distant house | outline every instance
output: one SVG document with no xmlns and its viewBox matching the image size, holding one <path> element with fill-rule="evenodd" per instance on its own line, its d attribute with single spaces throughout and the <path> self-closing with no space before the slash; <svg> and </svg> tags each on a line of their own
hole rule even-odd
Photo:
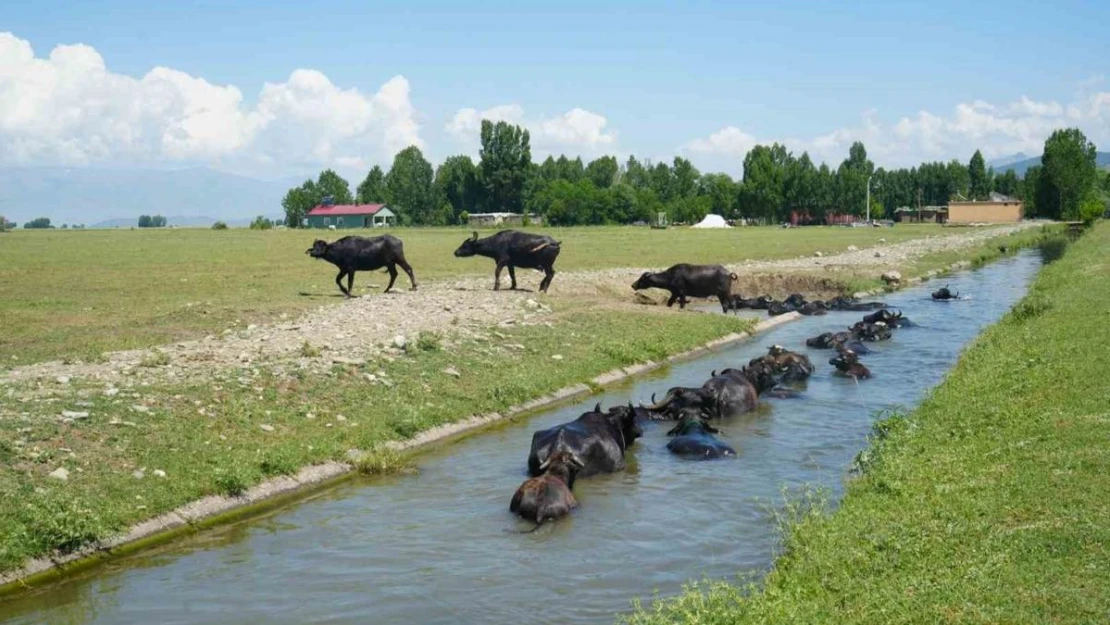
<svg viewBox="0 0 1110 625">
<path fill-rule="evenodd" d="M 905 207 L 906 206 L 895 209 L 893 218 L 895 222 L 905 223 L 908 222 L 942 222 L 947 212 L 946 206 L 924 206 L 919 208 Z"/>
<path fill-rule="evenodd" d="M 345 229 L 379 227 L 396 225 L 396 215 L 390 208 L 383 204 L 369 204 L 337 205 L 331 204 L 326 197 L 324 202 L 309 211 L 303 221 L 303 225 L 308 228 L 328 228 Z"/>
<path fill-rule="evenodd" d="M 468 215 L 468 226 L 476 228 L 487 227 L 512 226 L 522 226 L 526 217 L 532 225 L 542 225 L 542 217 L 533 214 L 525 215 L 516 213 L 500 212 L 498 213 L 473 213 Z"/>
<path fill-rule="evenodd" d="M 950 201 L 947 208 L 946 222 L 955 224 L 978 223 L 1012 223 L 1021 221 L 1023 214 L 1023 204 L 1020 200 L 997 193 L 990 193 L 990 199 L 982 201 Z"/>
<path fill-rule="evenodd" d="M 791 210 L 788 220 L 792 226 L 821 225 L 842 225 L 851 224 L 859 220 L 857 216 L 844 213 L 828 212 L 822 217 L 814 217 L 807 211 Z"/>
</svg>

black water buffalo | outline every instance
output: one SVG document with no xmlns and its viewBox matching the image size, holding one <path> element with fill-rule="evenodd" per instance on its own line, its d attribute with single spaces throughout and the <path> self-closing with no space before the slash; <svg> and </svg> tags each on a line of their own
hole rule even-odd
<svg viewBox="0 0 1110 625">
<path fill-rule="evenodd" d="M 866 347 L 854 333 L 846 331 L 836 333 L 826 332 L 816 337 L 812 337 L 806 340 L 806 345 L 811 348 L 818 349 L 838 349 L 845 347 L 854 351 L 858 354 L 863 354 L 870 353 L 870 349 Z"/>
<path fill-rule="evenodd" d="M 859 362 L 858 356 L 853 350 L 847 349 L 840 349 L 838 355 L 829 360 L 829 364 L 834 366 L 838 375 L 860 379 L 870 378 L 871 374 L 868 368 Z"/>
<path fill-rule="evenodd" d="M 573 484 L 579 470 L 583 469 L 583 463 L 570 451 L 563 450 L 554 453 L 539 466 L 542 475 L 529 478 L 517 489 L 510 503 L 510 511 L 524 518 L 541 524 L 549 520 L 555 520 L 564 516 L 577 507 L 578 503 L 572 492 Z"/>
<path fill-rule="evenodd" d="M 876 342 L 890 339 L 892 335 L 891 327 L 882 322 L 870 323 L 861 321 L 850 327 L 851 333 L 863 341 Z"/>
<path fill-rule="evenodd" d="M 821 316 L 827 314 L 827 307 L 824 301 L 817 300 L 807 302 L 797 309 L 797 312 L 805 316 Z"/>
<path fill-rule="evenodd" d="M 756 309 L 761 309 L 765 310 L 776 301 L 769 295 L 764 295 L 749 301 L 749 308 Z"/>
<path fill-rule="evenodd" d="M 941 301 L 945 301 L 959 298 L 959 292 L 954 293 L 950 291 L 947 285 L 932 293 L 931 296 L 933 300 Z"/>
<path fill-rule="evenodd" d="M 719 431 L 703 420 L 698 412 L 689 412 L 682 415 L 677 425 L 666 434 L 674 437 L 667 443 L 667 449 L 674 454 L 701 460 L 732 456 L 736 454 L 734 449 L 720 440 L 715 436 Z"/>
<path fill-rule="evenodd" d="M 759 401 L 759 391 L 743 370 L 728 369 L 712 377 L 700 387 L 672 387 L 662 400 L 656 401 L 653 394 L 653 403 L 645 408 L 653 412 L 667 415 L 671 418 L 679 418 L 683 412 L 691 409 L 699 411 L 707 418 L 725 418 L 739 415 L 755 410 Z"/>
<path fill-rule="evenodd" d="M 737 280 L 737 274 L 729 272 L 723 265 L 697 265 L 681 263 L 672 266 L 663 272 L 645 272 L 631 285 L 634 290 L 657 288 L 669 291 L 671 295 L 667 303 L 668 308 L 678 301 L 681 309 L 685 307 L 688 297 L 703 297 L 717 296 L 724 312 L 728 312 L 732 301 L 731 292 L 732 281 Z"/>
<path fill-rule="evenodd" d="M 399 265 L 410 278 L 411 290 L 417 290 L 417 285 L 412 268 L 405 259 L 402 241 L 395 237 L 388 234 L 376 237 L 345 236 L 331 243 L 321 240 L 315 240 L 312 247 L 304 252 L 316 259 L 326 260 L 339 268 L 339 273 L 334 281 L 347 298 L 352 297 L 351 291 L 355 271 L 373 271 L 385 267 L 391 277 L 384 292 L 390 292 L 398 274 L 395 266 Z M 340 281 L 347 275 L 347 284 L 346 289 Z"/>
<path fill-rule="evenodd" d="M 797 308 L 791 304 L 788 304 L 784 302 L 776 301 L 770 301 L 767 306 L 767 311 L 769 316 L 778 316 L 792 312 L 796 312 Z"/>
<path fill-rule="evenodd" d="M 902 327 L 912 325 L 911 321 L 903 316 L 901 311 L 895 313 L 885 308 L 864 316 L 861 320 L 867 323 L 876 323 L 881 322 L 893 328 Z"/>
<path fill-rule="evenodd" d="M 742 375 L 751 383 L 760 397 L 770 397 L 778 399 L 792 399 L 799 398 L 803 395 L 796 389 L 782 386 L 780 382 L 781 376 L 777 373 L 775 365 L 762 361 L 738 369 L 730 368 L 721 371 L 720 375 Z M 719 372 L 715 371 L 711 375 L 717 376 Z"/>
<path fill-rule="evenodd" d="M 472 238 L 465 240 L 453 254 L 457 257 L 485 256 L 496 261 L 494 290 L 500 290 L 500 277 L 503 269 L 507 267 L 511 282 L 511 289 L 517 289 L 515 267 L 534 269 L 544 272 L 545 276 L 539 286 L 539 292 L 546 292 L 556 272 L 552 267 L 561 250 L 561 243 L 549 236 L 532 234 L 511 230 L 503 230 L 491 236 L 479 239 L 478 233 L 474 232 Z"/>
<path fill-rule="evenodd" d="M 754 359 L 749 362 L 749 368 L 762 364 L 768 366 L 779 381 L 788 383 L 804 381 L 816 370 L 807 356 L 786 349 L 779 345 L 772 345 L 768 350 L 768 354 Z"/>
<path fill-rule="evenodd" d="M 593 410 L 585 413 L 575 420 L 534 433 L 528 460 L 529 475 L 537 476 L 542 473 L 541 465 L 554 453 L 565 450 L 573 453 L 584 464 L 577 474 L 582 477 L 622 470 L 625 465 L 625 452 L 643 432 L 636 420 L 636 412 L 631 405 L 619 407 L 603 414 L 599 403 Z"/>
<path fill-rule="evenodd" d="M 846 311 L 862 312 L 880 309 L 886 307 L 886 303 L 876 302 L 860 302 L 852 298 L 840 296 L 826 301 L 826 306 L 829 310 Z"/>
<path fill-rule="evenodd" d="M 795 308 L 800 308 L 806 304 L 807 302 L 806 298 L 801 294 L 796 293 L 790 295 L 785 299 L 783 301 L 784 304 L 791 306 Z"/>
</svg>

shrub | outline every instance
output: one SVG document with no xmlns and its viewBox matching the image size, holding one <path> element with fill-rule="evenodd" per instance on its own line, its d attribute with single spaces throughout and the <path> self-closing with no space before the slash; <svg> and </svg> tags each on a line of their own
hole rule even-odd
<svg viewBox="0 0 1110 625">
<path fill-rule="evenodd" d="M 212 225 L 211 229 L 216 230 L 227 230 L 228 226 L 225 222 L 221 221 L 217 221 Z"/>
<path fill-rule="evenodd" d="M 274 223 L 269 219 L 260 215 L 253 220 L 250 225 L 250 229 L 255 230 L 268 230 L 274 228 Z"/>
</svg>

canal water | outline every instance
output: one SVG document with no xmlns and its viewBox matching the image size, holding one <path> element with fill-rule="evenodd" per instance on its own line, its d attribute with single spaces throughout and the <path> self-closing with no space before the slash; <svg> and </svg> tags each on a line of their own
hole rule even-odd
<svg viewBox="0 0 1110 625">
<path fill-rule="evenodd" d="M 193 625 L 235 623 L 303 624 L 308 623 L 444 624 L 613 623 L 615 614 L 629 609 L 631 598 L 677 594 L 685 581 L 707 577 L 721 579 L 768 569 L 777 543 L 772 510 L 782 503 L 782 489 L 824 485 L 838 499 L 854 456 L 864 445 L 877 414 L 896 407 L 911 408 L 944 376 L 966 344 L 1019 300 L 1042 263 L 1038 253 L 1029 251 L 945 280 L 970 299 L 947 303 L 931 302 L 927 293 L 944 283 L 935 281 L 883 298 L 919 325 L 897 330 L 892 340 L 871 345 L 875 352 L 862 358 L 875 377 L 861 382 L 831 376 L 830 351 L 806 350 L 805 337 L 846 328 L 864 313 L 837 313 L 791 322 L 742 344 L 640 378 L 587 399 L 491 429 L 418 457 L 419 475 L 359 479 L 258 519 L 209 531 L 90 571 L 81 577 L 0 604 L 1 623 Z M 532 431 L 575 418 L 591 406 L 644 401 L 674 385 L 700 386 L 713 369 L 742 365 L 774 343 L 808 353 L 817 367 L 801 399 L 771 400 L 753 414 L 719 423 L 723 438 L 737 450 L 736 458 L 700 462 L 678 459 L 666 450 L 668 423 L 645 423 L 645 436 L 634 444 L 624 473 L 578 480 L 574 491 L 582 506 L 570 517 L 526 535 L 508 510 L 509 499 L 523 479 Z"/>
</svg>

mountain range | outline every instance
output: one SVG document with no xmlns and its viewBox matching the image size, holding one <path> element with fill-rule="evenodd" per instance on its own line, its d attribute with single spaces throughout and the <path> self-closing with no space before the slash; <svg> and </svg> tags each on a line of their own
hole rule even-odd
<svg viewBox="0 0 1110 625">
<path fill-rule="evenodd" d="M 1041 165 L 1041 156 L 1029 157 L 1023 153 L 1018 153 L 1010 156 L 993 159 L 986 164 L 993 169 L 997 175 L 1008 170 L 1013 170 L 1017 176 L 1022 177 L 1030 167 Z M 1110 152 L 1096 152 L 1096 163 L 1099 168 L 1104 169 L 1110 168 Z"/>
<path fill-rule="evenodd" d="M 264 215 L 272 218 L 282 214 L 281 201 L 288 189 L 301 183 L 306 178 L 288 178 L 276 180 L 261 180 L 204 168 L 174 170 L 40 167 L 0 168 L 0 215 L 19 224 L 38 217 L 49 217 L 55 226 L 65 223 L 102 227 L 136 226 L 139 215 L 165 215 L 170 226 L 207 226 L 219 220 L 232 225 L 245 225 L 256 216 Z"/>
</svg>

